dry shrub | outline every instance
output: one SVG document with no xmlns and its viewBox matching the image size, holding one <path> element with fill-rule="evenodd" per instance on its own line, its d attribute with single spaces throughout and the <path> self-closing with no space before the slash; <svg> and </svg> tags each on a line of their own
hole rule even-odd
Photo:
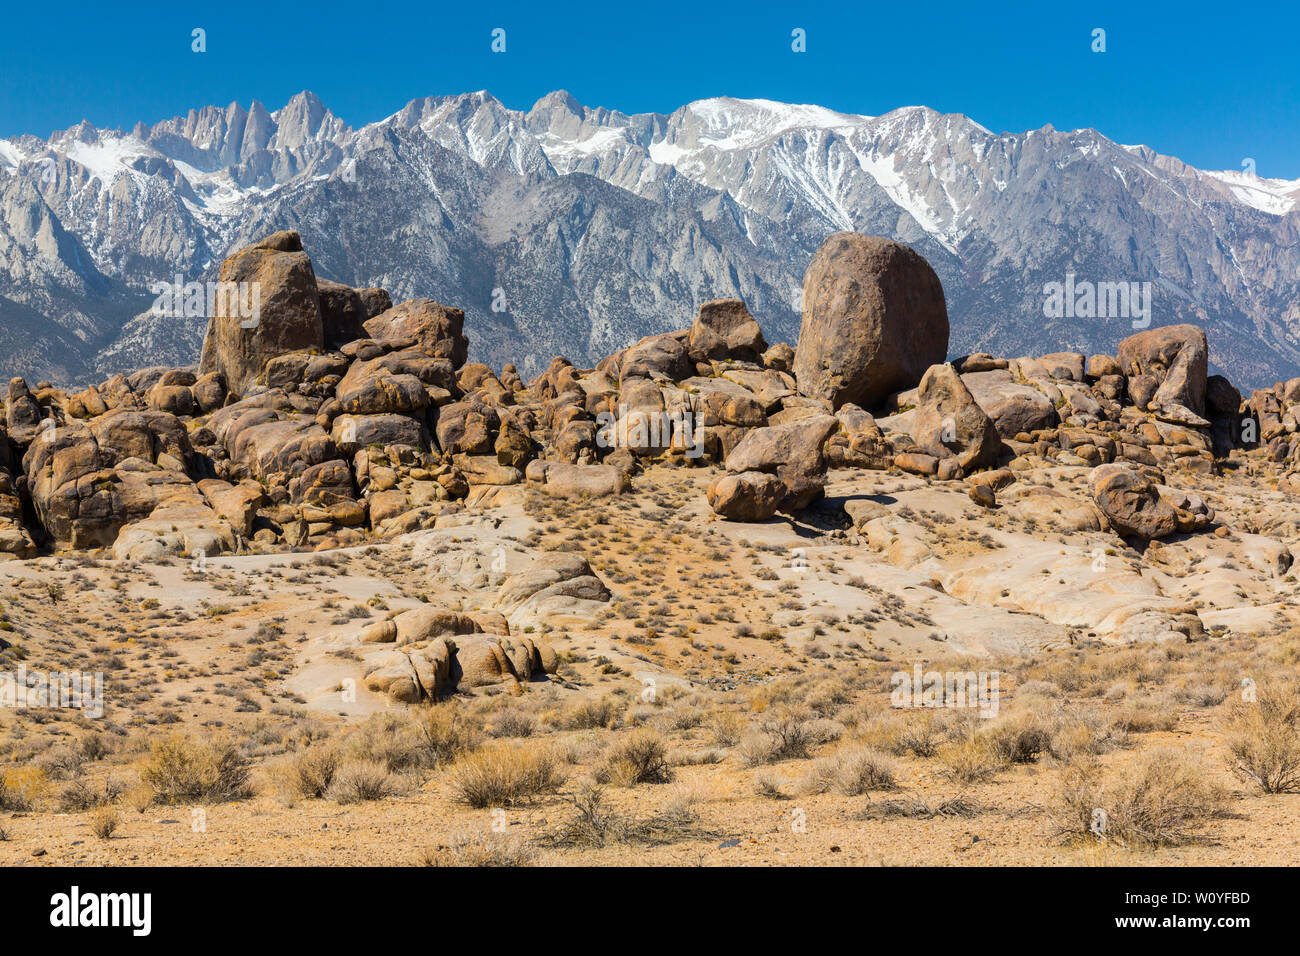
<svg viewBox="0 0 1300 956">
<path fill-rule="evenodd" d="M 805 791 L 812 793 L 824 793 L 835 791 L 847 796 L 855 796 L 874 791 L 897 789 L 896 766 L 888 756 L 876 750 L 860 747 L 848 747 L 815 762 L 803 784 Z"/>
<path fill-rule="evenodd" d="M 37 767 L 12 767 L 0 771 L 0 809 L 12 812 L 28 812 L 48 793 L 50 785 L 44 769 Z"/>
<path fill-rule="evenodd" d="M 497 744 L 477 751 L 461 759 L 453 767 L 451 784 L 456 799 L 474 808 L 508 806 L 540 795 L 557 792 L 566 779 L 557 754 L 549 747 L 520 744 Z"/>
<path fill-rule="evenodd" d="M 1173 730 L 1177 723 L 1177 713 L 1170 700 L 1163 698 L 1156 699 L 1148 698 L 1131 703 L 1122 708 L 1112 722 L 1114 727 L 1123 732 L 1130 733 L 1145 733 Z"/>
<path fill-rule="evenodd" d="M 613 729 L 618 726 L 622 716 L 623 708 L 619 702 L 608 696 L 597 700 L 584 700 L 573 705 L 560 716 L 560 727 L 568 730 Z"/>
<path fill-rule="evenodd" d="M 1300 690 L 1292 681 L 1275 681 L 1261 684 L 1256 689 L 1256 702 L 1238 700 L 1234 703 L 1224 732 L 1233 770 L 1243 779 L 1254 784 L 1264 793 L 1300 793 Z"/>
<path fill-rule="evenodd" d="M 953 781 L 964 784 L 980 783 L 989 779 L 1005 767 L 1006 762 L 991 739 L 985 735 L 975 735 L 964 740 L 949 742 L 940 746 L 936 755 L 941 765 L 943 774 Z"/>
<path fill-rule="evenodd" d="M 497 713 L 488 724 L 487 731 L 489 735 L 495 738 L 526 738 L 532 736 L 536 728 L 536 722 L 531 716 L 513 708 L 506 708 Z"/>
<path fill-rule="evenodd" d="M 965 731 L 966 722 L 954 720 L 950 715 L 925 709 L 904 711 L 898 710 L 879 714 L 863 722 L 856 735 L 863 743 L 896 756 L 912 755 L 923 758 L 934 757 L 943 743 Z"/>
<path fill-rule="evenodd" d="M 441 846 L 424 851 L 420 861 L 421 865 L 431 867 L 524 867 L 533 865 L 537 852 L 520 839 L 495 833 L 489 834 L 463 835 L 454 839 L 449 846 Z"/>
<path fill-rule="evenodd" d="M 187 736 L 177 734 L 156 741 L 140 769 L 141 781 L 152 790 L 155 800 L 165 804 L 219 802 L 241 799 L 249 796 L 249 763 L 232 740 L 220 737 L 197 741 Z"/>
<path fill-rule="evenodd" d="M 58 803 L 61 812 L 80 812 L 106 806 L 116 802 L 123 792 L 123 785 L 115 779 L 106 780 L 100 787 L 95 787 L 84 779 L 78 779 L 67 785 L 59 794 Z"/>
<path fill-rule="evenodd" d="M 1031 763 L 1041 754 L 1051 751 L 1053 740 L 1052 721 L 1033 709 L 1009 715 L 980 730 L 975 736 L 984 738 L 1000 761 L 1007 763 Z"/>
<path fill-rule="evenodd" d="M 644 818 L 625 816 L 606 806 L 602 787 L 584 783 L 570 799 L 575 812 L 555 830 L 544 837 L 542 843 L 555 847 L 601 847 L 611 844 L 663 845 L 689 840 L 716 839 L 720 834 L 697 827 L 698 818 L 692 808 L 693 798 L 688 794 L 677 794 L 659 812 Z"/>
<path fill-rule="evenodd" d="M 757 731 L 744 735 L 740 745 L 741 758 L 747 766 L 753 767 L 788 759 L 806 759 L 810 754 L 810 748 L 819 741 L 816 730 L 806 718 L 798 712 L 787 708 L 779 708 L 762 720 Z"/>
<path fill-rule="evenodd" d="M 662 737 L 652 730 L 646 729 L 636 731 L 613 747 L 596 773 L 597 780 L 602 783 L 612 783 L 626 788 L 642 783 L 666 783 L 671 781 L 673 774 L 667 758 L 667 750 Z"/>
<path fill-rule="evenodd" d="M 478 726 L 472 722 L 458 705 L 439 704 L 423 704 L 411 709 L 408 718 L 428 766 L 435 766 L 453 761 L 464 754 L 474 751 L 481 745 L 482 737 Z"/>
<path fill-rule="evenodd" d="M 397 791 L 396 781 L 385 763 L 375 760 L 350 759 L 339 764 L 333 772 L 332 779 L 324 794 L 341 805 L 384 799 Z"/>
<path fill-rule="evenodd" d="M 90 825 L 92 831 L 98 839 L 108 840 L 117 829 L 120 822 L 117 810 L 109 805 L 101 808 L 92 816 Z"/>
<path fill-rule="evenodd" d="M 708 726 L 715 744 L 725 747 L 733 747 L 740 741 L 748 725 L 748 721 L 744 715 L 733 711 L 717 711 L 708 719 Z"/>
<path fill-rule="evenodd" d="M 330 743 L 322 743 L 308 746 L 267 765 L 266 774 L 278 798 L 290 807 L 299 799 L 314 799 L 323 797 L 333 781 L 340 759 L 340 748 Z"/>
<path fill-rule="evenodd" d="M 774 773 L 770 771 L 761 771 L 755 775 L 753 782 L 755 793 L 761 797 L 774 800 L 784 800 L 789 798 L 782 788 L 785 781 Z"/>
<path fill-rule="evenodd" d="M 1184 844 L 1198 839 L 1207 824 L 1226 809 L 1226 792 L 1214 782 L 1205 766 L 1182 750 L 1162 749 L 1141 757 L 1132 768 L 1126 768 L 1121 778 L 1103 786 L 1099 762 L 1089 757 L 1067 765 L 1062 776 L 1058 814 L 1061 832 L 1077 836 L 1107 839 L 1131 846 L 1157 847 Z"/>
</svg>

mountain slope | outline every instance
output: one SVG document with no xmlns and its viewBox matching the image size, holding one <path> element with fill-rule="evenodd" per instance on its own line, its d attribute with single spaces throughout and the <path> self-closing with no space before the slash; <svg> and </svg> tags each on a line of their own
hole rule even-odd
<svg viewBox="0 0 1300 956">
<path fill-rule="evenodd" d="M 1258 385 L 1300 373 L 1300 183 L 1197 169 L 1144 147 L 1122 146 L 1091 130 L 995 134 L 966 117 L 911 106 L 876 118 L 761 100 L 709 99 L 663 114 L 630 115 L 586 107 L 561 91 L 517 112 L 482 92 L 417 100 L 382 121 L 354 131 L 307 92 L 278 110 L 208 107 L 128 134 L 80 124 L 45 141 L 29 136 L 0 142 L 0 343 L 4 372 L 76 382 L 142 364 L 193 362 L 206 320 L 148 315 L 154 282 L 211 277 L 233 247 L 279 228 L 299 229 L 321 274 L 354 285 L 384 284 L 398 299 L 423 294 L 466 309 L 474 355 L 495 363 L 528 354 L 539 369 L 556 353 L 584 363 L 644 334 L 686 326 L 701 301 L 720 296 L 743 296 L 775 341 L 797 336 L 799 287 L 805 266 L 826 234 L 844 229 L 887 235 L 912 245 L 930 260 L 943 281 L 952 321 L 951 352 L 1039 353 L 1053 348 L 1108 352 L 1134 328 L 1129 318 L 1047 318 L 1043 284 L 1066 281 L 1151 283 L 1153 325 L 1192 321 L 1208 327 L 1214 365 L 1245 385 Z"/>
</svg>

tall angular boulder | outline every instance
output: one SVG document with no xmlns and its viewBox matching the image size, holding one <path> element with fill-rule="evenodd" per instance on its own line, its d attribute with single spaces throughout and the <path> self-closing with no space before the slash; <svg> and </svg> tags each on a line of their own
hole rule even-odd
<svg viewBox="0 0 1300 956">
<path fill-rule="evenodd" d="M 1133 387 L 1133 379 L 1149 375 L 1158 386 L 1146 403 L 1158 413 L 1177 414 L 1177 409 L 1184 409 L 1199 417 L 1204 415 L 1208 373 L 1208 346 L 1205 332 L 1197 326 L 1184 324 L 1148 329 L 1122 340 L 1118 348 L 1118 361 L 1130 379 L 1130 393 L 1136 397 L 1138 390 Z M 1205 422 L 1189 421 L 1185 424 L 1209 424 Z"/>
<path fill-rule="evenodd" d="M 836 233 L 825 240 L 814 256 L 804 276 L 802 325 L 793 368 L 799 389 L 805 395 L 831 401 L 834 409 L 851 402 L 869 410 L 879 407 L 888 394 L 913 387 L 930 366 L 944 361 L 948 345 L 949 326 L 943 289 L 937 276 L 925 259 L 909 247 L 887 239 L 854 233 Z"/>
<path fill-rule="evenodd" d="M 314 269 L 297 232 L 278 232 L 232 255 L 220 266 L 220 283 L 248 283 L 249 294 L 240 296 L 217 294 L 200 358 L 200 374 L 223 372 L 230 392 L 241 396 L 274 357 L 295 351 L 323 347 L 323 329 Z"/>
</svg>

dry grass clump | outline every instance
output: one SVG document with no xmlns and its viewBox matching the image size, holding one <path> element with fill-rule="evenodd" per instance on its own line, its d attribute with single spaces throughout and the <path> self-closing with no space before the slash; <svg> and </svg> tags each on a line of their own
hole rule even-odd
<svg viewBox="0 0 1300 956">
<path fill-rule="evenodd" d="M 871 716 L 859 724 L 854 735 L 862 743 L 895 756 L 911 755 L 925 759 L 934 757 L 945 742 L 965 737 L 969 732 L 969 721 L 946 712 L 923 709 L 910 710 L 892 710 Z"/>
<path fill-rule="evenodd" d="M 667 749 L 662 737 L 653 730 L 643 729 L 632 732 L 625 740 L 616 744 L 607 754 L 604 761 L 595 774 L 597 781 L 627 787 L 642 783 L 671 783 L 673 773 L 667 757 Z"/>
<path fill-rule="evenodd" d="M 615 729 L 620 722 L 623 714 L 623 705 L 609 696 L 595 700 L 584 700 L 571 705 L 560 717 L 559 726 L 566 730 Z"/>
<path fill-rule="evenodd" d="M 987 735 L 976 735 L 962 740 L 949 742 L 940 746 L 936 755 L 941 765 L 943 775 L 955 782 L 969 784 L 984 782 L 1005 768 L 1007 762 Z"/>
<path fill-rule="evenodd" d="M 156 801 L 164 804 L 225 802 L 250 796 L 248 762 L 232 740 L 218 737 L 197 741 L 185 735 L 176 734 L 156 741 L 140 767 L 141 781 L 150 788 Z"/>
<path fill-rule="evenodd" d="M 598 848 L 613 844 L 663 845 L 690 840 L 711 840 L 719 838 L 719 833 L 698 826 L 698 817 L 693 808 L 693 798 L 688 794 L 678 794 L 656 813 L 641 819 L 620 814 L 606 804 L 603 790 L 599 785 L 583 784 L 570 799 L 574 812 L 567 820 L 540 840 L 545 846 L 571 848 Z"/>
<path fill-rule="evenodd" d="M 90 825 L 92 831 L 97 838 L 106 840 L 110 839 L 119 826 L 120 822 L 117 810 L 109 805 L 101 808 L 92 816 Z"/>
<path fill-rule="evenodd" d="M 362 761 L 382 762 L 390 772 L 429 769 L 452 761 L 479 746 L 483 735 L 476 723 L 455 704 L 427 703 L 412 707 L 400 714 L 380 714 L 372 717 L 349 733 L 342 743 L 344 755 Z"/>
<path fill-rule="evenodd" d="M 880 752 L 869 748 L 850 746 L 841 749 L 834 754 L 815 761 L 803 783 L 803 789 L 810 793 L 826 793 L 834 791 L 847 796 L 856 796 L 873 791 L 892 790 L 897 788 L 897 766 L 890 757 Z"/>
<path fill-rule="evenodd" d="M 520 839 L 495 833 L 488 834 L 463 835 L 454 839 L 450 845 L 428 849 L 420 856 L 420 865 L 431 867 L 524 867 L 533 865 L 536 858 L 536 851 Z"/>
<path fill-rule="evenodd" d="M 1300 793 L 1300 689 L 1296 682 L 1279 680 L 1261 684 L 1256 689 L 1255 702 L 1239 700 L 1233 704 L 1224 732 L 1232 768 L 1237 775 L 1256 786 L 1264 793 Z"/>
<path fill-rule="evenodd" d="M 532 716 L 513 708 L 505 708 L 494 715 L 487 725 L 487 733 L 494 738 L 530 738 L 536 729 L 536 721 Z"/>
<path fill-rule="evenodd" d="M 350 759 L 337 765 L 330 782 L 324 794 L 339 804 L 350 804 L 383 799 L 398 791 L 397 782 L 386 764 L 377 760 Z"/>
<path fill-rule="evenodd" d="M 265 774 L 275 794 L 286 806 L 292 806 L 300 799 L 315 799 L 323 797 L 333 781 L 341 758 L 340 747 L 328 742 L 310 745 L 299 751 L 267 764 Z"/>
<path fill-rule="evenodd" d="M 810 756 L 811 747 L 823 741 L 813 724 L 797 711 L 781 708 L 762 720 L 756 730 L 744 735 L 739 746 L 740 756 L 746 766 L 755 767 L 790 759 L 804 759 Z"/>
<path fill-rule="evenodd" d="M 1214 782 L 1206 768 L 1183 751 L 1162 748 L 1144 756 L 1118 780 L 1103 785 L 1100 764 L 1090 757 L 1068 764 L 1062 776 L 1058 814 L 1060 832 L 1075 836 L 1111 840 L 1130 846 L 1156 847 L 1186 844 L 1199 838 L 1210 821 L 1225 811 L 1227 793 Z"/>
<path fill-rule="evenodd" d="M 101 786 L 96 787 L 84 779 L 77 779 L 70 783 L 60 791 L 58 799 L 60 812 L 80 812 L 110 805 L 116 802 L 123 793 L 124 787 L 120 782 L 114 779 L 107 779 Z"/>
<path fill-rule="evenodd" d="M 50 785 L 44 770 L 38 767 L 12 767 L 0 771 L 0 810 L 15 812 L 29 812 L 48 793 Z"/>
<path fill-rule="evenodd" d="M 733 711 L 719 710 L 710 716 L 706 723 L 711 733 L 713 741 L 720 746 L 727 747 L 733 747 L 740 741 L 748 725 L 748 721 L 744 715 Z"/>
<path fill-rule="evenodd" d="M 458 801 L 475 808 L 507 806 L 545 794 L 557 792 L 566 779 L 557 754 L 549 747 L 520 744 L 496 744 L 465 756 L 453 766 L 451 783 L 454 796 Z"/>
</svg>

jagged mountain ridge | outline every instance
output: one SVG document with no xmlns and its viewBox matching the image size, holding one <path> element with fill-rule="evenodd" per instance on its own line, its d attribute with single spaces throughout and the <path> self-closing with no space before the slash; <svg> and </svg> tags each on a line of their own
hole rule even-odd
<svg viewBox="0 0 1300 956">
<path fill-rule="evenodd" d="M 144 365 L 194 362 L 206 319 L 161 318 L 147 313 L 154 282 L 211 277 L 228 251 L 283 227 L 300 230 L 321 275 L 354 285 L 384 285 L 398 299 L 423 294 L 465 308 L 475 357 L 539 371 L 554 353 L 588 363 L 642 335 L 687 326 L 701 300 L 743 296 L 774 340 L 798 335 L 798 286 L 813 251 L 829 232 L 845 229 L 887 235 L 915 246 L 934 266 L 944 283 L 952 324 L 951 353 L 1037 354 L 1051 348 L 1109 352 L 1133 328 L 1127 319 L 1048 319 L 1043 314 L 1043 284 L 1075 272 L 1080 280 L 1154 283 L 1153 325 L 1192 321 L 1209 331 L 1214 365 L 1242 384 L 1257 385 L 1300 374 L 1300 184 L 1197 169 L 1144 147 L 1120 146 L 1093 130 L 994 134 L 966 117 L 912 106 L 873 118 L 761 100 L 709 99 L 663 114 L 627 114 L 584 106 L 562 91 L 544 97 L 528 111 L 511 110 L 483 92 L 415 100 L 385 120 L 353 130 L 307 92 L 277 110 L 209 107 L 128 133 L 98 130 L 86 122 L 50 137 L 0 140 L 0 349 L 6 372 L 73 383 Z"/>
</svg>

